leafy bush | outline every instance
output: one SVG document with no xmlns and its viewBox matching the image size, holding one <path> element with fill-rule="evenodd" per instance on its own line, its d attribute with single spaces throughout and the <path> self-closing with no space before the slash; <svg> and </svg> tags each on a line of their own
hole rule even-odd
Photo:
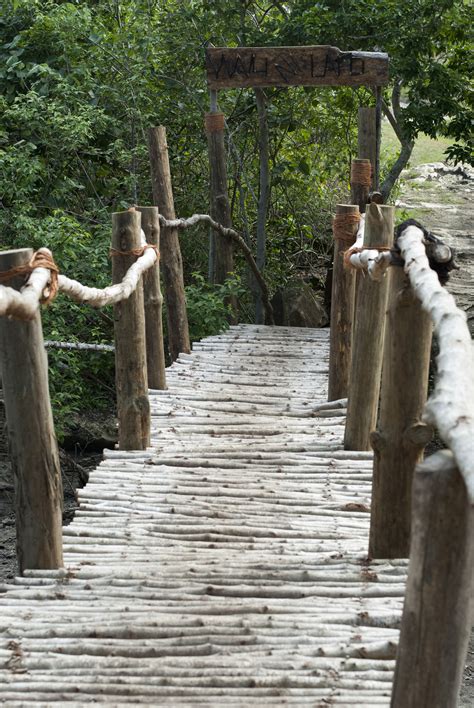
<svg viewBox="0 0 474 708">
<path fill-rule="evenodd" d="M 185 288 L 191 341 L 199 340 L 205 337 L 225 331 L 228 327 L 232 312 L 228 299 L 233 296 L 239 298 L 245 293 L 238 276 L 234 275 L 226 280 L 224 284 L 218 285 L 209 285 L 200 273 L 193 273 L 193 282 Z"/>
</svg>

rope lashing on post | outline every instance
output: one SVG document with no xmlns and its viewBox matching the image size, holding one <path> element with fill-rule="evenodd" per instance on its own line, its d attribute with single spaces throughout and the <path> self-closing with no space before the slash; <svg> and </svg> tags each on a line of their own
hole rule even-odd
<svg viewBox="0 0 474 708">
<path fill-rule="evenodd" d="M 140 257 L 144 254 L 147 249 L 153 249 L 156 253 L 158 260 L 160 255 L 159 250 L 157 246 L 153 244 L 145 244 L 145 245 L 128 251 L 124 251 L 111 248 L 109 252 L 109 257 L 123 256 L 127 256 Z"/>
<path fill-rule="evenodd" d="M 205 113 L 205 129 L 208 134 L 224 131 L 225 123 L 225 118 L 224 113 L 218 112 Z"/>
<path fill-rule="evenodd" d="M 335 215 L 332 226 L 333 236 L 334 239 L 350 244 L 355 243 L 356 237 L 354 233 L 354 226 L 359 224 L 362 216 L 358 213 L 341 213 Z"/>
<path fill-rule="evenodd" d="M 0 283 L 6 283 L 19 276 L 30 276 L 35 269 L 42 268 L 49 270 L 50 274 L 48 285 L 44 289 L 40 299 L 41 304 L 48 305 L 56 296 L 58 292 L 58 282 L 59 268 L 53 258 L 51 251 L 46 248 L 41 248 L 34 253 L 28 264 L 14 267 L 4 272 L 0 273 Z"/>
<path fill-rule="evenodd" d="M 353 161 L 351 165 L 351 171 L 350 180 L 351 184 L 354 184 L 370 187 L 372 182 L 372 169 L 370 161 Z"/>
</svg>

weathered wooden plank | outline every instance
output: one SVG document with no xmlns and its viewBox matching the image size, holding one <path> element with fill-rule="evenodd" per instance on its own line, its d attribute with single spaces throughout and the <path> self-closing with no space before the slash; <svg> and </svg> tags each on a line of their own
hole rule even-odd
<svg viewBox="0 0 474 708">
<path fill-rule="evenodd" d="M 73 522 L 64 530 L 66 569 L 32 572 L 1 589 L 0 646 L 0 701 L 7 704 L 116 705 L 276 705 L 389 706 L 408 561 L 402 560 L 368 562 L 366 550 L 369 521 L 372 452 L 342 450 L 344 400 L 329 404 L 324 401 L 327 365 L 328 331 L 243 325 L 202 343 L 197 352 L 183 357 L 168 370 L 169 390 L 152 393 L 152 445 L 145 450 L 110 450 L 79 495 L 80 507 Z M 306 418 L 308 410 L 338 417 Z M 299 348 L 314 364 L 308 368 L 304 358 L 293 356 Z M 256 356 L 254 351 L 273 351 L 285 356 Z"/>
<path fill-rule="evenodd" d="M 301 47 L 265 47 L 207 48 L 206 53 L 206 65 L 208 85 L 211 89 L 257 87 L 311 86 L 370 85 L 382 85 L 388 82 L 389 59 L 387 53 L 379 52 L 342 51 L 335 47 L 322 45 Z"/>
</svg>

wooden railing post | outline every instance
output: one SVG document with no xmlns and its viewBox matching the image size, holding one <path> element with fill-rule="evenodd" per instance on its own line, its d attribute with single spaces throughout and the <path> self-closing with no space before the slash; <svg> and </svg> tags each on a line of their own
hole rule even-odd
<svg viewBox="0 0 474 708">
<path fill-rule="evenodd" d="M 166 383 L 165 360 L 162 317 L 162 311 L 163 297 L 161 292 L 159 262 L 158 260 L 155 265 L 143 274 L 144 305 L 145 311 L 146 347 L 148 386 L 153 389 L 163 390 L 167 388 Z M 157 207 L 136 207 L 141 214 L 141 227 L 144 232 L 147 243 L 160 248 L 160 231 L 159 212 Z"/>
<path fill-rule="evenodd" d="M 373 189 L 374 183 L 374 178 L 377 159 L 376 113 L 376 107 L 359 107 L 358 112 L 358 159 L 368 159 L 371 164 L 371 185 L 368 189 Z"/>
<path fill-rule="evenodd" d="M 226 157 L 224 139 L 224 114 L 217 111 L 205 114 L 205 127 L 207 136 L 210 168 L 211 210 L 211 216 L 218 222 L 227 227 L 232 227 L 230 203 L 228 195 Z M 233 254 L 233 245 L 230 238 L 217 236 L 215 243 L 215 269 L 214 278 L 216 283 L 224 283 L 229 274 L 234 271 Z"/>
<path fill-rule="evenodd" d="M 359 279 L 356 295 L 357 309 L 353 331 L 350 384 L 349 385 L 348 408 L 344 444 L 345 450 L 370 450 L 370 434 L 375 428 L 380 387 L 386 310 L 389 275 L 378 282 L 370 280 L 367 276 Z M 393 241 L 394 207 L 375 204 L 369 204 L 367 208 L 364 235 L 364 247 L 390 247 Z"/>
<path fill-rule="evenodd" d="M 355 270 L 344 268 L 343 259 L 343 252 L 354 244 L 358 227 L 359 209 L 357 205 L 351 205 L 337 204 L 336 209 L 336 218 L 333 225 L 334 245 L 334 255 L 332 275 L 331 315 L 330 326 L 330 347 L 328 393 L 328 401 L 336 400 L 347 397 L 350 371 L 352 327 L 355 293 Z M 341 219 L 347 216 L 347 221 L 342 229 L 338 223 L 337 216 Z"/>
<path fill-rule="evenodd" d="M 431 428 L 420 420 L 427 396 L 432 331 L 431 316 L 422 309 L 420 301 L 415 295 L 402 267 L 393 267 L 391 271 L 390 291 L 386 325 L 378 428 L 370 437 L 375 452 L 372 495 L 369 555 L 373 558 L 403 558 L 409 555 L 412 480 L 416 464 L 421 461 L 424 448 L 432 434 Z"/>
<path fill-rule="evenodd" d="M 43 341 L 41 318 L 39 310 L 32 320 L 24 321 L 0 317 L 0 347 L 1 367 L 10 452 L 14 479 L 17 547 L 18 564 L 20 573 L 27 569 L 57 569 L 63 566 L 62 543 L 62 512 L 63 498 L 61 474 L 48 386 L 48 363 Z M 28 263 L 34 253 L 31 249 L 10 250 L 0 253 L 0 273 Z M 26 280 L 23 276 L 7 282 L 10 286 L 19 290 Z"/>
<path fill-rule="evenodd" d="M 141 281 L 129 298 L 114 305 L 114 319 L 117 409 L 119 424 L 119 448 L 123 450 L 145 449 L 150 444 L 150 408 L 149 404 L 146 359 L 146 343 L 143 286 Z M 127 252 L 140 247 L 141 215 L 136 209 L 112 214 L 112 248 L 119 252 Z M 113 283 L 121 282 L 126 272 L 136 259 L 135 255 L 124 255 L 116 253 L 112 259 L 112 277 Z"/>
<path fill-rule="evenodd" d="M 360 213 L 365 213 L 369 197 L 371 182 L 371 164 L 369 159 L 353 159 L 351 166 L 351 176 L 350 180 L 351 188 L 351 202 L 358 205 Z"/>
<path fill-rule="evenodd" d="M 165 289 L 164 293 L 167 309 L 168 337 L 170 354 L 172 361 L 176 360 L 180 352 L 190 353 L 189 331 L 185 297 L 182 258 L 177 229 L 165 227 L 161 231 L 161 265 Z M 165 127 L 160 126 L 149 130 L 149 144 L 153 199 L 154 203 L 166 219 L 171 220 L 175 219 L 175 213 Z"/>
<path fill-rule="evenodd" d="M 409 569 L 391 704 L 392 708 L 452 708 L 457 705 L 471 628 L 474 606 L 474 508 L 467 496 L 465 484 L 449 451 L 441 451 L 431 456 L 418 466 L 414 476 L 412 532 Z"/>
</svg>

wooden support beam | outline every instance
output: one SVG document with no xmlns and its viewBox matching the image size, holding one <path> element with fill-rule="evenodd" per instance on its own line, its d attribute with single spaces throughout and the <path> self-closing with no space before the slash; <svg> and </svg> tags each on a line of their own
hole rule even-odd
<svg viewBox="0 0 474 708">
<path fill-rule="evenodd" d="M 146 336 L 146 349 L 148 386 L 153 389 L 166 389 L 165 357 L 163 333 L 162 312 L 163 297 L 161 292 L 159 262 L 144 273 L 143 280 Z M 148 244 L 155 245 L 159 250 L 160 242 L 160 225 L 158 207 L 136 207 L 141 214 L 141 226 Z"/>
<path fill-rule="evenodd" d="M 420 421 L 427 395 L 432 332 L 431 319 L 412 290 L 407 276 L 402 267 L 393 267 L 391 271 L 389 302 L 386 325 L 378 428 L 370 437 L 375 452 L 374 463 L 369 554 L 373 558 L 397 558 L 408 557 L 410 539 L 412 483 L 415 466 L 422 460 L 424 448 L 433 433 L 431 427 Z"/>
<path fill-rule="evenodd" d="M 412 533 L 409 570 L 391 704 L 392 708 L 450 708 L 457 705 L 470 634 L 474 607 L 474 507 L 469 502 L 464 482 L 450 451 L 441 451 L 428 458 L 418 467 L 414 477 Z"/>
<path fill-rule="evenodd" d="M 189 331 L 185 297 L 182 258 L 177 229 L 164 227 L 161 232 L 161 266 L 164 282 L 168 329 L 168 343 L 172 361 L 176 360 L 180 352 L 190 353 Z M 160 126 L 149 129 L 149 145 L 153 198 L 154 203 L 165 218 L 170 220 L 175 219 L 175 213 L 165 127 Z"/>
<path fill-rule="evenodd" d="M 347 398 L 350 373 L 353 313 L 354 307 L 356 274 L 353 269 L 344 268 L 343 259 L 343 253 L 355 243 L 358 225 L 359 209 L 357 205 L 351 205 L 337 204 L 336 209 L 336 219 L 333 226 L 334 244 L 334 255 L 332 277 L 331 313 L 330 324 L 330 348 L 328 394 L 328 401 Z M 341 218 L 348 217 L 343 229 L 338 227 L 337 217 Z"/>
<path fill-rule="evenodd" d="M 211 215 L 213 219 L 226 227 L 232 227 L 231 209 L 228 193 L 226 155 L 224 137 L 225 120 L 222 112 L 210 112 L 205 115 L 205 127 L 207 136 L 209 156 L 210 176 Z M 214 235 L 214 251 L 215 255 L 214 282 L 222 284 L 234 269 L 233 244 L 229 237 L 218 235 Z"/>
<path fill-rule="evenodd" d="M 123 450 L 145 449 L 150 443 L 150 408 L 149 404 L 146 359 L 146 344 L 143 287 L 141 281 L 129 298 L 114 305 L 114 320 L 117 408 L 119 424 L 119 448 Z M 135 210 L 112 213 L 112 248 L 117 252 L 112 259 L 112 279 L 114 284 L 121 282 L 128 269 L 136 260 L 136 256 L 122 254 L 140 248 L 141 236 L 141 213 Z"/>
<path fill-rule="evenodd" d="M 62 543 L 62 508 L 63 498 L 61 474 L 48 386 L 48 364 L 44 346 L 40 311 L 32 319 L 25 321 L 0 317 L 0 356 L 9 445 L 15 488 L 15 501 L 17 552 L 20 574 L 27 569 L 56 569 L 63 566 Z M 11 250 L 0 253 L 0 273 L 28 264 L 33 254 L 32 249 Z M 8 285 L 19 291 L 26 279 L 22 276 L 9 281 Z"/>
<path fill-rule="evenodd" d="M 379 283 L 363 276 L 358 280 L 356 293 L 357 311 L 353 331 L 351 366 L 351 375 L 349 387 L 348 408 L 344 444 L 345 450 L 370 450 L 370 433 L 375 427 L 379 397 L 385 323 L 385 319 L 390 271 Z M 364 240 L 364 247 L 390 247 L 393 242 L 394 207 L 369 203 L 366 213 Z"/>
</svg>

